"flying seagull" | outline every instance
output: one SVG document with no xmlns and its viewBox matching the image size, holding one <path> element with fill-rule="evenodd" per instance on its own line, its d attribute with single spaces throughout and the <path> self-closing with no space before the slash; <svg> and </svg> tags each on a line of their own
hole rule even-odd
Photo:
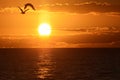
<svg viewBox="0 0 120 80">
<path fill-rule="evenodd" d="M 30 10 L 26 8 L 29 6 L 34 10 L 35 10 L 34 6 L 30 3 L 26 3 L 28 4 L 25 4 L 24 9 L 23 9 L 18 6 L 19 10 L 20 8 L 21 14 L 25 14 L 26 12 L 26 11 Z"/>
</svg>

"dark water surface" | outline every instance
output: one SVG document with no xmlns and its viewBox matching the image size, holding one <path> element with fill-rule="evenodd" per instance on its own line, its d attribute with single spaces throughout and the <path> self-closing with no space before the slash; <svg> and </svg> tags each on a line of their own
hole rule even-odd
<svg viewBox="0 0 120 80">
<path fill-rule="evenodd" d="M 73 48 L 66 49 L 68 48 L 64 49 L 60 48 L 62 49 L 0 49 L 0 80 L 120 80 L 120 50 L 118 49 L 95 49 L 71 49 Z"/>
</svg>

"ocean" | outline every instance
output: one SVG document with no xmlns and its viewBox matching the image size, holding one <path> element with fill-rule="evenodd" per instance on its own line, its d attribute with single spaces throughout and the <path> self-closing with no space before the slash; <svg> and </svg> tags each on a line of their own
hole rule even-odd
<svg viewBox="0 0 120 80">
<path fill-rule="evenodd" d="M 7 48 L 3 49 L 0 49 L 0 80 L 120 80 L 120 50 L 115 48 L 114 49 L 112 48 L 12 48 L 14 49 Z"/>
</svg>

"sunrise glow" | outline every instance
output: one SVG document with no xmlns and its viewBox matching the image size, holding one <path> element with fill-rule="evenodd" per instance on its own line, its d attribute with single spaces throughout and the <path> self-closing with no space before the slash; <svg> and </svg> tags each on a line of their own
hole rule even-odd
<svg viewBox="0 0 120 80">
<path fill-rule="evenodd" d="M 42 36 L 49 36 L 51 33 L 51 28 L 50 24 L 46 23 L 43 23 L 39 25 L 38 30 L 39 34 Z"/>
</svg>

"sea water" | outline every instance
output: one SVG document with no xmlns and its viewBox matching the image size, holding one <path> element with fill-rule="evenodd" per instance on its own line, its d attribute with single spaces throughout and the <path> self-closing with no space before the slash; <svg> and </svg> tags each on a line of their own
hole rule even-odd
<svg viewBox="0 0 120 80">
<path fill-rule="evenodd" d="M 97 48 L 90 49 L 80 48 L 42 48 L 33 49 L 31 48 L 25 49 L 21 49 L 16 48 L 12 49 L 0 49 L 0 80 L 119 80 L 120 78 L 120 53 L 119 49 L 113 49 L 107 48 L 103 49 Z"/>
</svg>

